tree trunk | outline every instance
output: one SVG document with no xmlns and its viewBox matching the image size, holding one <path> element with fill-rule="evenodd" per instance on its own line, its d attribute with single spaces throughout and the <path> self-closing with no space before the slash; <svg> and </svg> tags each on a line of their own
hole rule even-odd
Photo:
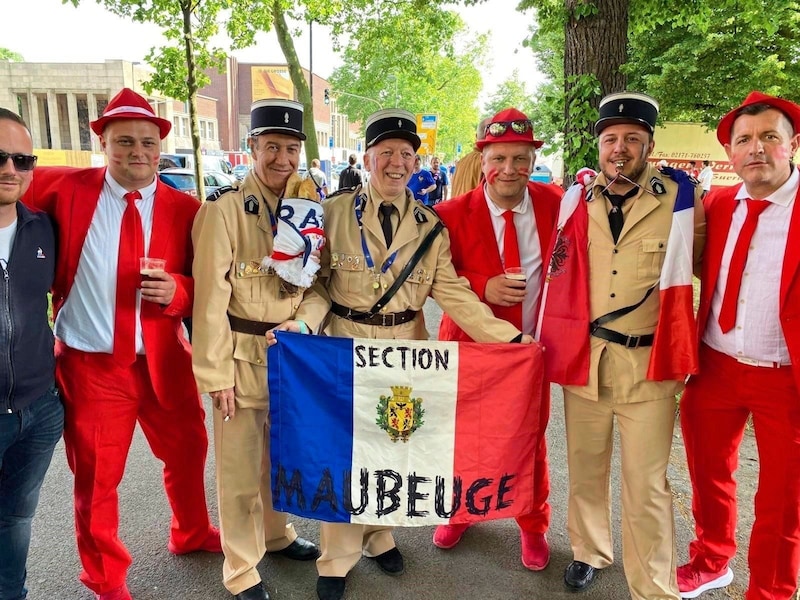
<svg viewBox="0 0 800 600">
<path fill-rule="evenodd" d="M 310 166 L 312 160 L 319 157 L 319 151 L 317 141 L 313 102 L 307 81 L 301 69 L 291 34 L 279 2 L 275 0 L 272 5 L 273 15 L 273 22 L 278 40 L 280 46 L 286 59 L 291 80 L 298 94 L 298 101 L 302 103 L 304 108 L 303 114 L 304 132 L 307 138 L 304 142 L 307 166 Z"/>
<path fill-rule="evenodd" d="M 197 197 L 201 201 L 205 199 L 205 190 L 202 167 L 197 102 L 197 94 L 198 88 L 196 74 L 196 65 L 194 59 L 192 25 L 191 21 L 192 13 L 191 3 L 187 0 L 182 0 L 181 5 L 183 20 L 183 28 L 187 69 L 187 82 L 190 122 L 190 132 L 195 164 L 194 169 L 195 173 Z"/>
<path fill-rule="evenodd" d="M 564 82 L 565 104 L 564 154 L 566 175 L 570 178 L 581 166 L 593 166 L 597 164 L 597 146 L 593 130 L 600 99 L 606 94 L 624 90 L 626 85 L 626 76 L 620 72 L 620 66 L 627 61 L 627 40 L 629 0 L 594 0 L 590 3 L 585 0 L 564 0 L 568 16 L 565 26 Z"/>
</svg>

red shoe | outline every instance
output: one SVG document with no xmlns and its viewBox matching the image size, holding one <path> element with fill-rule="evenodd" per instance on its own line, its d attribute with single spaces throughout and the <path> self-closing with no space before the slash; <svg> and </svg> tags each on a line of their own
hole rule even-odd
<svg viewBox="0 0 800 600">
<path fill-rule="evenodd" d="M 730 567 L 716 573 L 702 572 L 687 564 L 677 567 L 677 577 L 678 587 L 682 598 L 687 599 L 692 599 L 709 590 L 725 587 L 729 585 L 733 579 L 733 573 Z"/>
<path fill-rule="evenodd" d="M 527 534 L 521 531 L 521 553 L 523 565 L 528 569 L 534 571 L 539 571 L 545 569 L 549 563 L 550 559 L 550 549 L 545 534 Z"/>
<path fill-rule="evenodd" d="M 175 545 L 171 539 L 168 541 L 168 550 L 175 555 L 182 555 L 195 552 L 221 553 L 222 549 L 219 529 L 212 526 L 206 538 L 199 546 L 186 548 L 182 548 Z"/>
<path fill-rule="evenodd" d="M 436 527 L 433 537 L 433 544 L 442 549 L 449 549 L 455 547 L 461 540 L 465 532 L 470 526 L 469 524 L 460 524 L 456 525 L 440 525 Z"/>
<path fill-rule="evenodd" d="M 110 591 L 100 594 L 95 594 L 96 600 L 133 600 L 133 599 L 128 589 L 126 584 L 123 585 Z"/>
</svg>

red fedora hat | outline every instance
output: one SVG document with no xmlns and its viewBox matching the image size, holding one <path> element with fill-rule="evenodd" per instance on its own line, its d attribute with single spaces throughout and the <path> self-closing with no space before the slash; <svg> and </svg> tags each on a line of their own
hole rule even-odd
<svg viewBox="0 0 800 600">
<path fill-rule="evenodd" d="M 486 126 L 483 139 L 476 140 L 475 146 L 481 151 L 485 145 L 496 143 L 528 143 L 539 149 L 545 142 L 535 139 L 533 125 L 529 118 L 522 112 L 514 108 L 507 108 L 495 115 Z"/>
<path fill-rule="evenodd" d="M 172 126 L 170 121 L 157 116 L 145 98 L 128 88 L 123 88 L 106 106 L 101 117 L 90 123 L 91 128 L 97 135 L 101 135 L 109 122 L 119 119 L 143 119 L 158 125 L 160 132 L 160 138 L 164 139 L 170 131 Z"/>
<path fill-rule="evenodd" d="M 720 122 L 716 130 L 717 138 L 722 145 L 729 144 L 731 139 L 731 133 L 733 125 L 741 110 L 745 107 L 756 104 L 765 104 L 782 112 L 791 122 L 795 133 L 800 132 L 800 106 L 790 101 L 777 97 L 767 95 L 759 91 L 752 91 L 745 99 L 740 106 L 736 107 L 725 115 Z"/>
</svg>

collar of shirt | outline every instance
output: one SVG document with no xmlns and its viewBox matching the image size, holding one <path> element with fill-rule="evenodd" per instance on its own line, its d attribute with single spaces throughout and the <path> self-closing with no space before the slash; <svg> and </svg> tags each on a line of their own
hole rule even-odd
<svg viewBox="0 0 800 600">
<path fill-rule="evenodd" d="M 768 201 L 785 207 L 790 205 L 796 196 L 800 182 L 800 175 L 797 168 L 793 167 L 790 176 L 783 185 L 770 195 L 763 199 Z M 747 190 L 744 184 L 742 184 L 735 197 L 736 200 L 750 199 L 752 197 Z"/>
<path fill-rule="evenodd" d="M 106 169 L 105 178 L 105 182 L 109 187 L 114 195 L 124 201 L 124 195 L 129 192 L 114 179 Z M 157 180 L 156 178 L 148 185 L 138 190 L 144 200 L 146 200 L 154 196 L 157 185 Z"/>
<path fill-rule="evenodd" d="M 506 209 L 499 207 L 492 199 L 489 192 L 488 184 L 484 184 L 484 195 L 491 215 L 501 218 Z M 531 209 L 531 201 L 529 191 L 526 185 L 523 198 L 516 206 L 511 209 L 514 213 L 525 214 Z"/>
<path fill-rule="evenodd" d="M 377 218 L 378 212 L 378 206 L 384 202 L 388 202 L 394 205 L 401 222 L 405 215 L 408 203 L 406 200 L 406 191 L 396 197 L 391 199 L 387 199 L 382 197 L 373 186 L 368 185 L 367 194 L 368 200 L 367 204 L 368 210 L 367 212 Z"/>
</svg>

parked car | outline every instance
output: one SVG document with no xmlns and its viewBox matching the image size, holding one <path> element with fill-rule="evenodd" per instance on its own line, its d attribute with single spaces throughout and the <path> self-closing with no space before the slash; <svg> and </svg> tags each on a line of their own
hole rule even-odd
<svg viewBox="0 0 800 600">
<path fill-rule="evenodd" d="M 234 166 L 232 170 L 232 174 L 239 180 L 243 180 L 249 171 L 251 167 L 248 165 L 240 164 L 235 166 Z"/>
<path fill-rule="evenodd" d="M 195 174 L 192 169 L 174 168 L 168 168 L 159 172 L 159 178 L 163 183 L 181 191 L 196 197 L 197 193 L 195 179 Z M 210 194 L 222 187 L 227 186 L 231 186 L 235 184 L 235 180 L 225 173 L 209 171 L 204 174 L 205 193 Z"/>
<path fill-rule="evenodd" d="M 530 176 L 530 181 L 536 182 L 549 183 L 553 183 L 553 175 L 551 169 L 545 165 L 540 165 L 536 164 L 534 168 L 534 172 Z"/>
</svg>

